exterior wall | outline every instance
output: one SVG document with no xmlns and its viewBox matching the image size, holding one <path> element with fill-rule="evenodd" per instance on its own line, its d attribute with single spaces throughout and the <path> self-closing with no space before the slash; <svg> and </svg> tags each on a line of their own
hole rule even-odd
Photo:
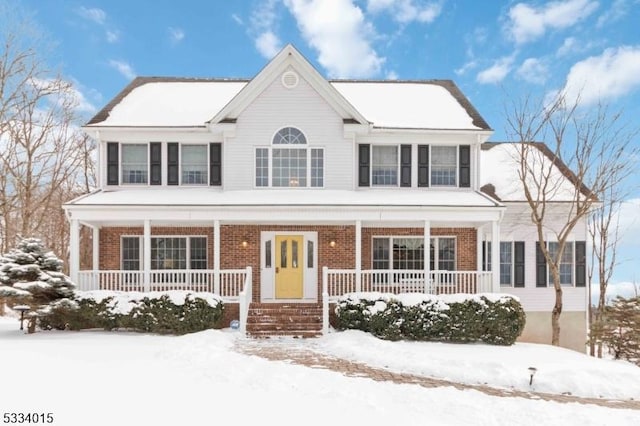
<svg viewBox="0 0 640 426">
<path fill-rule="evenodd" d="M 105 227 L 100 229 L 100 241 L 99 266 L 100 270 L 117 270 L 121 269 L 121 236 L 143 236 L 143 227 Z M 208 268 L 213 269 L 213 228 L 209 227 L 151 227 L 151 236 L 206 236 L 208 247 L 207 262 Z"/>
<path fill-rule="evenodd" d="M 430 233 L 432 237 L 441 236 L 451 236 L 456 238 L 456 264 L 457 270 L 466 271 L 473 271 L 477 270 L 477 233 L 475 228 L 431 228 Z M 412 236 L 423 237 L 424 233 L 423 228 L 362 228 L 362 269 L 372 269 L 372 238 L 376 236 Z"/>
<path fill-rule="evenodd" d="M 290 90 L 283 86 L 279 76 L 237 117 L 235 137 L 227 139 L 224 144 L 223 185 L 225 190 L 244 190 L 253 189 L 255 185 L 255 147 L 269 147 L 276 132 L 283 127 L 293 126 L 298 128 L 305 134 L 309 147 L 324 148 L 324 187 L 328 189 L 353 189 L 353 142 L 343 136 L 343 120 L 324 99 L 300 76 L 298 86 Z"/>
<path fill-rule="evenodd" d="M 587 335 L 587 325 L 586 316 L 584 311 L 563 311 L 560 318 L 560 325 L 561 329 L 560 338 L 560 346 L 585 353 L 586 349 Z M 551 343 L 551 312 L 526 312 L 526 324 L 523 332 L 518 341 L 523 342 L 549 344 Z"/>
<path fill-rule="evenodd" d="M 536 245 L 538 241 L 538 237 L 536 229 L 530 220 L 529 207 L 521 203 L 507 203 L 507 210 L 500 227 L 501 241 L 525 241 L 525 288 L 501 287 L 502 292 L 513 294 L 519 297 L 525 311 L 530 312 L 545 312 L 550 313 L 555 303 L 553 284 L 546 288 L 536 287 Z M 563 287 L 563 311 L 585 311 L 587 307 L 587 287 L 570 287 Z M 548 212 L 549 222 L 549 229 L 545 236 L 546 241 L 556 240 L 552 230 L 560 228 L 563 217 L 567 217 L 565 212 L 556 208 Z M 582 221 L 575 228 L 569 239 L 571 241 L 586 241 L 586 224 Z"/>
</svg>

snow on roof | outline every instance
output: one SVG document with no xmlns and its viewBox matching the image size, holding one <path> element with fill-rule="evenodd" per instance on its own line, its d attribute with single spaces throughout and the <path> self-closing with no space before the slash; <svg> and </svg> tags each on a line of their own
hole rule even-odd
<svg viewBox="0 0 640 426">
<path fill-rule="evenodd" d="M 474 119 L 461 103 L 462 100 L 458 98 L 446 88 L 436 82 L 372 82 L 360 81 L 342 82 L 336 81 L 331 84 L 364 116 L 377 127 L 440 129 L 469 129 L 476 130 L 488 127 L 486 123 L 479 125 L 474 124 Z"/>
<path fill-rule="evenodd" d="M 519 152 L 517 143 L 486 143 L 482 145 L 480 170 L 481 174 L 481 185 L 492 185 L 495 189 L 495 194 L 501 201 L 526 201 L 525 194 L 518 173 Z M 548 198 L 554 201 L 572 201 L 575 197 L 575 186 L 568 175 L 571 173 L 565 165 L 559 164 L 551 170 L 550 180 L 553 184 L 548 191 Z M 530 145 L 538 149 L 531 151 L 530 160 L 536 163 L 535 170 L 547 170 L 551 163 L 551 159 L 548 155 L 553 155 L 542 143 L 535 143 Z M 529 186 L 531 191 L 535 194 L 535 184 L 531 183 Z M 588 193 L 588 189 L 583 188 L 583 194 Z"/>
<path fill-rule="evenodd" d="M 130 91 L 122 96 L 116 97 L 115 101 L 121 98 L 109 111 L 102 111 L 97 115 L 106 115 L 106 120 L 95 123 L 95 118 L 90 121 L 88 125 L 113 126 L 149 126 L 156 127 L 202 126 L 231 100 L 248 82 L 242 81 L 225 80 L 207 81 L 153 81 L 133 87 Z"/>
<path fill-rule="evenodd" d="M 452 81 L 445 80 L 427 81 L 341 81 L 329 82 L 348 102 L 376 127 L 429 129 L 486 130 L 491 129 Z M 158 127 L 203 126 L 222 109 L 247 85 L 248 81 L 150 77 L 141 77 L 136 79 L 89 121 L 88 126 L 137 126 Z"/>
<path fill-rule="evenodd" d="M 395 189 L 358 191 L 336 190 L 308 190 L 304 189 L 225 191 L 203 187 L 204 188 L 145 188 L 110 191 L 101 191 L 81 197 L 69 203 L 78 206 L 110 205 L 117 206 L 157 206 L 296 206 L 432 206 L 461 206 L 492 207 L 498 205 L 482 194 L 472 191 L 448 190 L 401 190 Z"/>
</svg>

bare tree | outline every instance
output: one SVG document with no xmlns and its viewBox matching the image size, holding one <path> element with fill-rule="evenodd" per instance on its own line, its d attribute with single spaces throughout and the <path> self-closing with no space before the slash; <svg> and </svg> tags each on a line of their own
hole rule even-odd
<svg viewBox="0 0 640 426">
<path fill-rule="evenodd" d="M 628 158 L 637 154 L 638 148 L 632 145 L 634 134 L 629 132 L 621 122 L 621 113 L 609 113 L 606 106 L 600 105 L 582 109 L 579 98 L 572 102 L 560 95 L 551 103 L 535 102 L 530 98 L 512 104 L 506 111 L 508 132 L 517 144 L 514 150 L 525 200 L 530 209 L 531 221 L 536 228 L 540 251 L 546 261 L 555 294 L 555 301 L 552 311 L 552 345 L 560 345 L 560 319 L 563 307 L 563 290 L 561 285 L 560 266 L 567 243 L 577 225 L 583 223 L 594 208 L 600 206 L 600 199 L 618 187 L 624 178 L 634 170 Z M 547 233 L 555 234 L 558 249 L 551 250 L 545 242 Z M 546 148 L 533 141 L 546 141 Z"/>
</svg>

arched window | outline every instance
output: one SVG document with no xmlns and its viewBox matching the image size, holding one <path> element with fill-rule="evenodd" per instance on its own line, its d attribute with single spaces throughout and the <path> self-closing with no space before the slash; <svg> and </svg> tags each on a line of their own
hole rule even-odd
<svg viewBox="0 0 640 426">
<path fill-rule="evenodd" d="M 256 148 L 256 187 L 323 187 L 323 148 L 308 148 L 306 136 L 299 129 L 292 127 L 285 127 L 275 133 L 270 148 Z"/>
</svg>

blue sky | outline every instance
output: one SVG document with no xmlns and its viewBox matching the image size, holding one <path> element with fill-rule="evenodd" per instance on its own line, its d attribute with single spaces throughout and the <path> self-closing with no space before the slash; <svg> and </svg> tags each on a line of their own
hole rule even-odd
<svg viewBox="0 0 640 426">
<path fill-rule="evenodd" d="M 0 0 L 8 4 L 20 4 L 55 44 L 49 55 L 50 63 L 59 65 L 65 77 L 74 81 L 83 99 L 83 111 L 88 116 L 104 105 L 136 75 L 202 76 L 207 77 L 253 77 L 285 43 L 293 43 L 326 77 L 345 78 L 453 79 L 495 130 L 492 140 L 505 140 L 504 108 L 508 98 L 532 94 L 540 97 L 555 90 L 580 88 L 582 100 L 591 105 L 601 100 L 617 110 L 624 110 L 624 121 L 640 123 L 640 0 L 476 1 L 472 0 L 292 0 L 238 1 L 156 0 L 152 2 L 109 0 L 84 1 Z M 640 281 L 640 224 L 634 220 L 640 213 L 640 196 L 636 190 L 625 208 L 625 239 L 622 244 L 621 265 L 615 278 L 619 282 Z"/>
</svg>

